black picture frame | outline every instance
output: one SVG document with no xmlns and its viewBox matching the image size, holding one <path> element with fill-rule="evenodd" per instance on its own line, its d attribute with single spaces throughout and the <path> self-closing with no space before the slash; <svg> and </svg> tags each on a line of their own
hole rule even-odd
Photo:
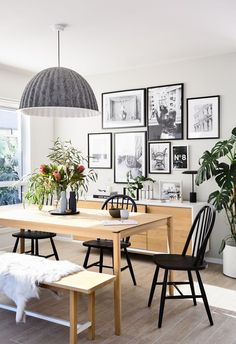
<svg viewBox="0 0 236 344">
<path fill-rule="evenodd" d="M 183 111 L 184 83 L 177 83 L 168 85 L 156 86 L 147 88 L 147 117 L 148 141 L 172 140 L 179 140 L 183 139 Z"/>
<path fill-rule="evenodd" d="M 112 133 L 109 133 L 105 132 L 103 133 L 88 133 L 88 166 L 89 168 L 100 169 L 111 169 L 112 167 Z"/>
<path fill-rule="evenodd" d="M 102 93 L 102 129 L 117 129 L 121 128 L 144 127 L 146 124 L 146 88 L 140 88 L 138 89 L 132 89 L 110 92 Z"/>
<path fill-rule="evenodd" d="M 214 139 L 220 137 L 220 95 L 212 95 L 214 96 L 209 96 L 190 98 L 187 99 L 187 140 L 202 139 Z"/>
<path fill-rule="evenodd" d="M 146 177 L 146 167 L 147 163 L 146 154 L 146 132 L 142 131 L 136 131 L 134 132 L 120 132 L 114 134 L 114 183 L 121 184 L 127 184 L 127 173 L 129 173 L 129 178 L 131 179 L 141 175 Z"/>
<path fill-rule="evenodd" d="M 187 145 L 178 144 L 176 145 L 172 145 L 172 170 L 176 170 L 176 171 L 180 170 L 185 170 L 189 168 L 189 146 Z"/>
<path fill-rule="evenodd" d="M 148 148 L 149 174 L 170 174 L 171 172 L 171 144 L 170 142 L 166 142 L 162 141 L 164 142 L 148 142 Z"/>
</svg>

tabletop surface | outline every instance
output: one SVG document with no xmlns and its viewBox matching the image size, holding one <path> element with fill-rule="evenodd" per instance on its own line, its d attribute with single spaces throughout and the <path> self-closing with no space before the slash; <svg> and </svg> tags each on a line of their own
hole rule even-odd
<svg viewBox="0 0 236 344">
<path fill-rule="evenodd" d="M 73 234 L 77 234 L 72 230 L 81 229 L 87 229 L 104 232 L 105 233 L 118 233 L 128 228 L 134 228 L 146 224 L 150 224 L 159 220 L 164 220 L 172 216 L 165 215 L 138 213 L 130 213 L 129 219 L 137 220 L 137 224 L 126 224 L 118 226 L 104 226 L 102 221 L 107 220 L 112 220 L 112 218 L 107 210 L 91 209 L 79 209 L 80 213 L 76 215 L 52 215 L 48 212 L 52 207 L 43 207 L 43 210 L 39 211 L 37 207 L 32 206 L 24 208 L 22 204 L 15 205 L 0 206 L 0 225 L 3 226 L 14 227 L 27 229 L 27 228 L 40 230 L 47 227 L 51 230 L 56 229 L 58 233 L 63 232 L 63 230 L 67 229 Z"/>
</svg>

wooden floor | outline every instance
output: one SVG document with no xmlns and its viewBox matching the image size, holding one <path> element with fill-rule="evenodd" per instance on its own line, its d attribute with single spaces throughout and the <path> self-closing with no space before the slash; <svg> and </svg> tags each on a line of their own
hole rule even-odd
<svg viewBox="0 0 236 344">
<path fill-rule="evenodd" d="M 128 270 L 122 272 L 122 294 L 123 334 L 119 337 L 114 335 L 113 310 L 113 291 L 111 286 L 106 287 L 97 293 L 96 304 L 96 315 L 97 319 L 96 340 L 92 343 L 113 344 L 152 344 L 156 343 L 167 344 L 177 343 L 184 344 L 196 344 L 200 343 L 209 344 L 236 344 L 236 280 L 224 276 L 221 272 L 222 267 L 211 263 L 208 269 L 201 274 L 207 291 L 215 325 L 211 327 L 208 322 L 207 316 L 203 305 L 199 300 L 197 307 L 192 306 L 192 300 L 167 300 L 163 321 L 163 328 L 157 329 L 157 321 L 160 292 L 156 292 L 152 307 L 148 309 L 147 302 L 154 269 L 154 265 L 150 257 L 138 255 L 131 255 L 138 286 L 134 287 Z M 69 339 L 68 328 L 37 319 L 28 317 L 25 323 L 15 324 L 15 313 L 0 309 L 0 344 L 67 344 Z M 44 290 L 41 294 L 40 300 L 33 300 L 28 303 L 27 309 L 63 318 L 68 319 L 68 296 L 63 296 L 59 299 L 52 295 L 50 291 Z M 67 259 L 82 265 L 85 252 L 84 248 L 78 244 L 56 241 L 60 259 Z M 79 300 L 79 320 L 86 320 L 86 297 L 84 294 Z M 89 343 L 86 330 L 78 336 L 78 343 Z M 0 302 L 10 303 L 5 296 L 0 296 Z M 41 251 L 48 251 L 48 246 L 44 244 Z M 177 277 L 182 279 L 186 276 L 179 273 Z M 108 269 L 104 272 L 111 273 Z"/>
</svg>

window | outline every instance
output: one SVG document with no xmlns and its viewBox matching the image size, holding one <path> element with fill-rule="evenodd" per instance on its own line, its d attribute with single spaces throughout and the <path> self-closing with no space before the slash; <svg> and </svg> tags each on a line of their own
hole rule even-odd
<svg viewBox="0 0 236 344">
<path fill-rule="evenodd" d="M 15 109 L 10 107 L 1 107 L 1 99 L 0 101 L 0 205 L 13 204 L 21 202 L 21 187 L 16 182 L 20 180 L 22 173 L 21 141 L 21 119 L 19 114 L 17 114 Z"/>
</svg>

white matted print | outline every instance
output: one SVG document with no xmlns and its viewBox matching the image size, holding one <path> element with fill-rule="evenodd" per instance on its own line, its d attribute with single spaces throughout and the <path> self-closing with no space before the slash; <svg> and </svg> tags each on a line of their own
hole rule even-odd
<svg viewBox="0 0 236 344">
<path fill-rule="evenodd" d="M 175 170 L 181 170 L 188 169 L 189 163 L 189 149 L 188 145 L 173 145 L 172 148 L 172 169 Z"/>
<path fill-rule="evenodd" d="M 220 96 L 212 96 L 193 98 L 187 98 L 187 139 L 198 139 L 219 138 L 220 126 Z"/>
<path fill-rule="evenodd" d="M 145 126 L 145 89 L 135 89 L 133 90 L 129 90 L 113 92 L 105 93 L 102 94 L 102 128 L 117 128 L 134 127 L 138 127 Z"/>
<path fill-rule="evenodd" d="M 180 181 L 160 181 L 159 183 L 160 199 L 163 200 L 182 201 L 182 182 Z"/>
<path fill-rule="evenodd" d="M 149 149 L 148 148 L 149 154 L 149 173 L 163 174 L 167 174 L 171 173 L 170 158 L 170 142 L 150 142 L 148 143 Z"/>
<path fill-rule="evenodd" d="M 99 168 L 108 169 L 112 168 L 112 159 L 111 155 L 112 149 L 112 134 L 110 133 L 92 133 L 88 134 L 88 167 L 91 168 Z"/>
<path fill-rule="evenodd" d="M 127 177 L 128 175 L 130 180 L 138 176 L 146 176 L 146 132 L 130 132 L 128 133 L 115 133 L 115 155 L 114 178 L 114 183 L 127 183 Z"/>
</svg>

